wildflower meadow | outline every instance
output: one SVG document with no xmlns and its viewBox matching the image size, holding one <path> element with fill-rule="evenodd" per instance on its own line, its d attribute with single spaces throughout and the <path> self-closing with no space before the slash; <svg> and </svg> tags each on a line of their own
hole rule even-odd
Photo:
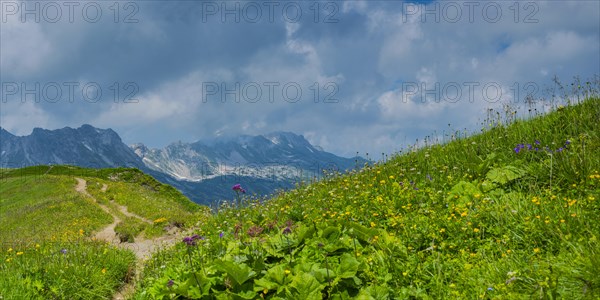
<svg viewBox="0 0 600 300">
<path fill-rule="evenodd" d="M 519 119 L 513 109 L 505 109 L 482 121 L 480 132 L 470 134 L 457 129 L 440 140 L 428 138 L 379 162 L 365 164 L 347 173 L 327 172 L 322 179 L 299 183 L 295 188 L 267 198 L 250 195 L 251 182 L 241 182 L 230 189 L 233 200 L 212 209 L 194 204 L 173 189 L 134 169 L 88 169 L 63 166 L 2 170 L 0 213 L 0 299 L 110 299 L 129 286 L 131 299 L 600 299 L 600 154 L 600 98 L 590 96 L 582 100 L 552 105 L 550 112 Z M 151 250 L 146 257 L 123 245 L 152 244 L 153 239 L 170 240 L 172 244 Z M 114 231 L 121 241 L 99 241 L 97 232 L 115 224 Z M 85 191 L 74 188 L 85 180 Z"/>
</svg>

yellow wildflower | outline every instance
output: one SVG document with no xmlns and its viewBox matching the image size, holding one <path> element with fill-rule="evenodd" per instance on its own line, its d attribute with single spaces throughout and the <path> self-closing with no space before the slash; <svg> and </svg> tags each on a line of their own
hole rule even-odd
<svg viewBox="0 0 600 300">
<path fill-rule="evenodd" d="M 155 225 L 156 224 L 162 223 L 167 221 L 167 219 L 163 217 L 159 218 L 153 221 Z"/>
</svg>

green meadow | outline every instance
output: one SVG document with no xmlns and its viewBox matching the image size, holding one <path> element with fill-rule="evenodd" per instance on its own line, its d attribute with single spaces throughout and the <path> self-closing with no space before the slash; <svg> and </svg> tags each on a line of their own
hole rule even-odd
<svg viewBox="0 0 600 300">
<path fill-rule="evenodd" d="M 65 166 L 38 166 L 33 167 L 0 171 L 0 260 L 0 299 L 109 299 L 124 284 L 132 280 L 135 274 L 136 258 L 132 251 L 95 238 L 94 233 L 113 223 L 112 213 L 122 220 L 115 228 L 116 236 L 132 242 L 139 236 L 147 238 L 163 235 L 166 227 L 185 228 L 206 214 L 207 210 L 192 203 L 171 187 L 163 185 L 137 170 L 129 169 L 112 169 L 96 170 Z M 86 179 L 89 197 L 76 190 L 77 178 Z M 122 206 L 126 206 L 127 210 L 139 217 L 129 217 L 118 210 Z M 109 206 L 110 214 L 102 209 L 99 204 Z M 149 223 L 140 221 L 140 217 L 149 220 Z M 106 189 L 102 192 L 102 185 L 107 185 Z"/>
<path fill-rule="evenodd" d="M 241 209 L 234 204 L 224 206 L 193 231 L 202 238 L 181 242 L 173 249 L 157 253 L 146 265 L 135 299 L 508 299 L 598 299 L 600 295 L 600 109 L 600 99 L 593 98 L 576 105 L 559 106 L 550 114 L 517 121 L 513 111 L 493 113 L 482 125 L 482 133 L 469 136 L 457 131 L 449 142 L 410 148 L 387 160 L 348 174 L 329 174 L 327 179 L 298 187 L 266 201 L 241 198 Z"/>
<path fill-rule="evenodd" d="M 477 133 L 454 131 L 442 141 L 427 139 L 384 160 L 345 174 L 329 173 L 320 181 L 299 184 L 293 190 L 282 192 L 269 199 L 251 197 L 232 190 L 237 200 L 212 210 L 194 204 L 173 189 L 134 169 L 110 169 L 96 170 L 62 166 L 44 166 L 0 171 L 0 299 L 109 299 L 126 284 L 134 285 L 131 299 L 600 299 L 600 98 L 591 97 L 581 101 L 554 106 L 551 112 L 519 119 L 511 108 L 490 112 Z M 158 249 L 151 257 L 141 261 L 120 245 L 165 235 L 168 228 L 177 228 L 181 234 L 172 247 Z M 112 223 L 114 215 L 123 221 L 114 228 L 124 243 L 109 243 L 95 239 L 94 234 Z M 75 190 L 76 178 L 86 179 L 89 197 Z M 135 217 L 122 213 L 122 206 Z M 241 182 L 242 188 L 252 184 Z"/>
</svg>

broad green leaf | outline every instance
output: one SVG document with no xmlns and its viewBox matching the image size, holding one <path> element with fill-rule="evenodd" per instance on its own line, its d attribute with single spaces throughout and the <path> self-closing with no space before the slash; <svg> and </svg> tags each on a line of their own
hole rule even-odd
<svg viewBox="0 0 600 300">
<path fill-rule="evenodd" d="M 243 299 L 249 299 L 247 300 L 254 299 L 257 297 L 257 293 L 251 290 L 248 290 L 234 294 L 237 296 Z"/>
<path fill-rule="evenodd" d="M 378 235 L 378 231 L 376 229 L 368 228 L 357 223 L 350 223 L 348 227 L 352 230 L 351 231 L 350 234 L 360 240 L 366 242 L 371 242 L 374 236 Z"/>
<path fill-rule="evenodd" d="M 318 264 L 314 264 L 311 269 L 310 272 L 320 283 L 326 283 L 336 277 L 336 273 L 331 269 L 324 268 L 320 268 Z"/>
<path fill-rule="evenodd" d="M 499 184 L 503 185 L 514 180 L 523 177 L 526 172 L 521 169 L 514 166 L 509 165 L 492 169 L 486 174 L 486 178 L 491 181 Z"/>
<path fill-rule="evenodd" d="M 341 250 L 347 249 L 348 247 L 337 239 L 338 240 L 335 240 L 325 244 L 323 248 L 323 250 L 330 254 L 335 252 Z"/>
<path fill-rule="evenodd" d="M 304 227 L 301 227 L 297 229 L 297 237 L 300 243 L 304 242 L 307 238 L 308 239 L 312 238 L 315 233 L 315 228 L 312 226 L 308 226 Z"/>
<path fill-rule="evenodd" d="M 214 261 L 217 269 L 226 273 L 239 285 L 241 285 L 248 280 L 255 276 L 256 274 L 252 269 L 245 264 L 238 264 L 228 261 Z"/>
<path fill-rule="evenodd" d="M 498 160 L 498 157 L 496 153 L 492 152 L 493 153 L 488 154 L 481 164 L 478 165 L 478 172 L 482 174 L 488 171 L 491 166 Z"/>
<path fill-rule="evenodd" d="M 266 271 L 265 276 L 259 279 L 254 282 L 256 286 L 254 291 L 261 291 L 265 289 L 272 290 L 277 289 L 290 283 L 291 281 L 289 276 L 285 274 L 286 266 L 284 265 L 278 265 Z"/>
<path fill-rule="evenodd" d="M 331 242 L 337 241 L 341 233 L 340 229 L 339 228 L 334 226 L 329 226 L 331 227 L 327 227 L 322 233 L 322 237 L 330 241 Z"/>
<path fill-rule="evenodd" d="M 376 300 L 389 299 L 389 288 L 381 286 L 369 286 L 369 287 L 362 289 L 356 299 L 365 300 Z"/>
<path fill-rule="evenodd" d="M 317 300 L 321 299 L 321 291 L 323 287 L 312 275 L 306 273 L 302 273 L 295 275 L 291 285 L 297 293 L 294 293 L 289 296 L 294 299 L 313 299 Z"/>
<path fill-rule="evenodd" d="M 472 183 L 464 181 L 460 181 L 451 188 L 446 199 L 449 202 L 459 203 L 463 203 L 463 204 L 472 200 L 475 194 L 481 193 L 477 187 L 477 186 Z"/>
<path fill-rule="evenodd" d="M 341 256 L 340 261 L 340 265 L 338 266 L 337 273 L 337 277 L 342 278 L 351 278 L 355 276 L 358 270 L 358 268 L 360 264 L 356 258 L 348 253 L 345 253 Z"/>
<path fill-rule="evenodd" d="M 274 290 L 280 285 L 275 282 L 271 281 L 270 278 L 264 277 L 254 281 L 255 287 L 254 286 L 254 291 L 261 291 L 265 289 L 270 290 Z"/>
<path fill-rule="evenodd" d="M 488 180 L 484 180 L 480 185 L 481 188 L 484 193 L 486 193 L 493 190 L 497 188 L 497 185 L 492 182 Z"/>
</svg>

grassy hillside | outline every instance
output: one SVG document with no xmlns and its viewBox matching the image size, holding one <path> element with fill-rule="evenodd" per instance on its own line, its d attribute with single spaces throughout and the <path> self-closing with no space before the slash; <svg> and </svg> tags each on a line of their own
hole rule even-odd
<svg viewBox="0 0 600 300">
<path fill-rule="evenodd" d="M 489 114 L 494 117 L 485 121 L 480 134 L 469 136 L 463 132 L 454 132 L 443 145 L 426 140 L 421 147 L 410 148 L 388 160 L 345 175 L 328 174 L 325 179 L 276 196 L 266 202 L 237 193 L 237 203 L 222 205 L 217 213 L 209 214 L 208 208 L 196 205 L 171 188 L 134 169 L 88 169 L 66 166 L 42 166 L 0 171 L 0 299 L 107 299 L 135 276 L 136 256 L 119 245 L 96 240 L 96 234 L 120 218 L 114 229 L 123 241 L 148 240 L 165 234 L 166 229 L 191 228 L 193 232 L 170 249 L 160 251 L 147 261 L 133 299 L 222 299 L 533 299 L 600 299 L 600 244 L 600 99 L 594 98 L 577 105 L 556 108 L 552 113 L 525 120 L 515 120 L 512 110 Z M 75 190 L 84 181 L 86 190 Z"/>
<path fill-rule="evenodd" d="M 132 278 L 135 265 L 135 253 L 95 239 L 94 233 L 112 223 L 114 213 L 123 221 L 114 229 L 118 234 L 133 240 L 138 236 L 158 236 L 164 234 L 164 229 L 173 226 L 183 227 L 192 225 L 206 213 L 205 209 L 191 202 L 171 187 L 161 184 L 135 169 L 110 169 L 96 170 L 65 166 L 38 166 L 20 169 L 0 169 L 0 299 L 95 299 L 110 298 L 123 283 Z M 76 190 L 77 178 L 87 180 L 89 197 Z M 119 210 L 124 206 L 130 212 L 138 217 L 127 217 Z M 102 209 L 99 204 L 109 206 L 109 212 Z M 143 223 L 139 218 L 151 220 Z"/>
<path fill-rule="evenodd" d="M 600 292 L 600 99 L 594 98 L 577 105 L 560 106 L 552 113 L 527 120 L 514 120 L 513 112 L 492 114 L 495 118 L 486 120 L 481 134 L 464 137 L 464 133 L 456 132 L 448 143 L 410 149 L 385 162 L 343 176 L 332 174 L 327 180 L 302 186 L 262 203 L 241 197 L 244 207 L 223 206 L 219 212 L 202 223 L 196 231 L 197 235 L 180 242 L 174 249 L 160 252 L 148 262 L 135 299 L 169 299 L 179 296 L 186 298 L 267 299 L 453 299 L 599 299 Z"/>
</svg>

